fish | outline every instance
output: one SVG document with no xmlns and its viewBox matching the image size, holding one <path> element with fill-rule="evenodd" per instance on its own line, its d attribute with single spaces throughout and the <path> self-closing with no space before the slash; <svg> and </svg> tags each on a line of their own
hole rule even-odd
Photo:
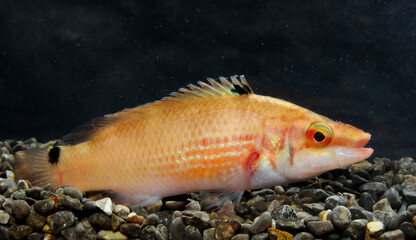
<svg viewBox="0 0 416 240">
<path fill-rule="evenodd" d="M 50 182 L 54 188 L 66 185 L 70 185 L 84 192 L 95 191 L 109 191 L 117 201 L 127 205 L 140 204 L 144 206 L 166 197 L 195 192 L 207 192 L 206 199 L 216 199 L 220 205 L 226 202 L 239 203 L 245 190 L 263 188 L 306 180 L 331 170 L 352 164 L 370 157 L 374 149 L 365 147 L 371 138 L 370 134 L 350 125 L 335 121 L 289 102 L 276 98 L 254 94 L 245 77 L 236 75 L 228 78 L 222 77 L 192 84 L 160 100 L 99 118 L 81 126 L 62 138 L 62 144 L 49 147 L 18 152 L 16 158 L 16 173 L 19 178 L 29 180 L 34 185 L 43 186 Z M 207 205 L 214 204 L 212 200 Z"/>
</svg>

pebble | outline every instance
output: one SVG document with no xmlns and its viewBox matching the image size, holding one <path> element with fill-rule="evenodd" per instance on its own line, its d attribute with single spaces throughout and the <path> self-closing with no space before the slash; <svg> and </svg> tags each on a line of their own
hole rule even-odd
<svg viewBox="0 0 416 240">
<path fill-rule="evenodd" d="M 158 224 L 160 225 L 157 225 L 155 233 L 155 238 L 158 240 L 168 240 L 169 236 L 169 232 L 168 228 L 164 225 L 162 224 Z"/>
<path fill-rule="evenodd" d="M 166 201 L 165 204 L 166 207 L 172 210 L 177 210 L 182 209 L 185 205 L 185 203 L 181 201 Z"/>
<path fill-rule="evenodd" d="M 143 217 L 139 215 L 135 212 L 131 212 L 130 215 L 129 213 L 126 219 L 127 222 L 136 223 L 142 224 L 144 219 L 143 218 Z"/>
<path fill-rule="evenodd" d="M 334 227 L 331 221 L 311 221 L 306 224 L 307 228 L 314 234 L 317 235 L 323 235 L 332 232 L 334 229 Z"/>
<path fill-rule="evenodd" d="M 89 221 L 86 218 L 79 223 L 77 224 L 75 229 L 77 238 L 79 239 L 92 240 L 96 239 L 97 235 L 96 231 L 94 229 L 91 225 Z"/>
<path fill-rule="evenodd" d="M 402 204 L 402 203 L 399 192 L 394 188 L 396 187 L 390 187 L 380 198 L 380 199 L 387 198 L 390 203 L 392 208 L 399 208 Z"/>
<path fill-rule="evenodd" d="M 97 206 L 95 202 L 90 200 L 86 200 L 85 203 L 83 200 L 82 210 L 88 212 L 92 212 L 96 210 Z"/>
<path fill-rule="evenodd" d="M 140 236 L 141 227 L 140 224 L 136 223 L 125 223 L 121 225 L 120 228 L 121 233 L 122 233 L 130 237 L 136 238 Z"/>
<path fill-rule="evenodd" d="M 328 220 L 331 221 L 334 226 L 339 230 L 344 230 L 348 225 L 351 221 L 351 214 L 348 208 L 347 208 L 343 206 L 336 206 L 332 211 L 328 213 Z"/>
<path fill-rule="evenodd" d="M 336 207 L 337 206 L 346 206 L 347 201 L 343 196 L 333 195 L 325 199 L 325 208 L 328 209 L 332 209 Z"/>
<path fill-rule="evenodd" d="M 73 225 L 75 221 L 75 216 L 72 212 L 68 211 L 60 211 L 58 212 L 53 214 L 47 217 L 47 223 L 50 228 L 50 229 L 53 234 L 57 234 L 62 230 Z"/>
<path fill-rule="evenodd" d="M 9 221 L 10 217 L 9 213 L 8 213 L 5 211 L 0 209 L 0 224 L 7 224 Z"/>
<path fill-rule="evenodd" d="M 61 235 L 67 240 L 77 240 L 76 231 L 76 227 L 74 226 L 72 227 L 70 227 L 65 229 L 61 231 Z"/>
<path fill-rule="evenodd" d="M 269 240 L 269 236 L 268 233 L 258 233 L 260 234 L 256 234 L 252 236 L 251 240 Z"/>
<path fill-rule="evenodd" d="M 118 230 L 119 226 L 126 222 L 124 219 L 114 214 L 111 217 L 111 229 L 114 231 Z"/>
<path fill-rule="evenodd" d="M 348 237 L 355 240 L 362 240 L 364 237 L 366 229 L 368 222 L 366 219 L 357 219 L 350 222 L 350 223 L 343 233 L 343 236 Z"/>
<path fill-rule="evenodd" d="M 281 195 L 285 194 L 285 191 L 283 187 L 279 185 L 275 186 L 273 189 L 276 193 L 277 194 Z"/>
<path fill-rule="evenodd" d="M 59 205 L 64 207 L 76 210 L 78 210 L 78 211 L 82 209 L 82 206 L 80 200 L 73 198 L 69 196 L 66 195 L 62 197 L 59 202 Z"/>
<path fill-rule="evenodd" d="M 30 210 L 30 212 L 27 218 L 26 219 L 26 224 L 33 228 L 35 230 L 42 230 L 42 229 L 46 222 L 46 217 L 41 215 L 37 213 L 33 210 Z"/>
<path fill-rule="evenodd" d="M 100 230 L 97 235 L 98 240 L 99 239 L 114 240 L 123 240 L 128 239 L 128 237 L 119 232 L 115 232 L 107 230 Z"/>
<path fill-rule="evenodd" d="M 272 218 L 270 213 L 268 212 L 263 212 L 260 216 L 255 219 L 251 227 L 251 233 L 256 234 L 262 232 L 272 225 Z"/>
<path fill-rule="evenodd" d="M 151 240 L 155 239 L 155 234 L 156 230 L 155 226 L 150 225 L 145 227 L 144 227 L 141 232 L 140 235 L 140 239 L 143 240 Z"/>
<path fill-rule="evenodd" d="M 242 233 L 240 234 L 235 235 L 230 239 L 233 240 L 249 240 L 249 235 L 244 233 Z"/>
<path fill-rule="evenodd" d="M 185 238 L 183 239 L 190 240 L 201 240 L 202 238 L 202 236 L 197 227 L 191 225 L 187 225 L 184 230 L 184 234 Z"/>
<path fill-rule="evenodd" d="M 4 226 L 0 225 L 0 239 L 9 239 L 10 233 L 9 228 Z"/>
<path fill-rule="evenodd" d="M 51 212 L 54 208 L 55 206 L 55 202 L 52 200 L 48 199 L 46 200 L 42 200 L 38 201 L 35 203 L 33 205 L 34 210 L 38 213 L 42 215 L 46 215 Z"/>
<path fill-rule="evenodd" d="M 63 190 L 63 192 L 64 194 L 69 196 L 75 199 L 78 199 L 80 202 L 82 199 L 83 195 L 81 191 L 77 190 L 77 189 L 70 186 L 65 186 Z"/>
<path fill-rule="evenodd" d="M 389 231 L 382 234 L 380 236 L 378 239 L 379 240 L 393 240 L 391 239 L 398 240 L 405 240 L 405 237 L 403 232 L 399 229 L 397 230 Z"/>
<path fill-rule="evenodd" d="M 288 232 L 273 228 L 268 228 L 268 235 L 270 240 L 275 240 L 288 239 L 292 239 L 293 237 L 293 235 Z"/>
<path fill-rule="evenodd" d="M 384 232 L 385 228 L 383 223 L 379 221 L 372 221 L 367 224 L 366 231 L 365 235 L 366 239 L 376 239 Z"/>
<path fill-rule="evenodd" d="M 95 201 L 97 207 L 101 209 L 107 216 L 111 216 L 112 214 L 112 203 L 111 199 L 107 197 L 108 198 L 105 198 Z"/>
<path fill-rule="evenodd" d="M 300 232 L 298 233 L 294 236 L 293 240 L 313 240 L 314 238 L 314 237 L 311 233 L 307 232 Z"/>
<path fill-rule="evenodd" d="M 18 219 L 24 219 L 30 212 L 30 207 L 28 203 L 26 201 L 22 200 L 13 200 L 11 204 L 12 210 L 13 215 Z"/>
<path fill-rule="evenodd" d="M 10 227 L 9 231 L 10 235 L 11 236 L 13 240 L 14 239 L 18 240 L 27 238 L 28 235 L 33 232 L 33 230 L 30 226 L 24 225 L 20 225 L 14 224 Z"/>
<path fill-rule="evenodd" d="M 44 239 L 44 235 L 36 232 L 31 233 L 29 234 L 27 239 L 30 240 L 40 240 Z M 71 238 L 67 238 L 67 240 L 77 240 L 72 238 Z M 4 239 L 2 238 L 0 238 L 0 239 Z"/>
<path fill-rule="evenodd" d="M 330 196 L 328 193 L 321 189 L 301 189 L 303 190 L 299 191 L 299 198 L 309 197 L 310 198 L 315 202 L 318 202 L 323 200 L 329 197 Z"/>
<path fill-rule="evenodd" d="M 204 229 L 202 239 L 205 240 L 215 240 L 215 228 L 210 228 L 205 230 Z"/>
<path fill-rule="evenodd" d="M 241 202 L 236 205 L 234 209 L 237 214 L 241 216 L 243 216 L 251 214 L 251 210 L 249 206 L 248 206 L 246 202 Z"/>
<path fill-rule="evenodd" d="M 175 240 L 179 240 L 184 239 L 185 236 L 184 235 L 185 224 L 183 222 L 182 218 L 179 217 L 174 219 L 173 220 L 169 227 L 169 230 L 172 236 L 172 239 Z M 205 234 L 205 233 L 206 229 L 204 232 L 204 236 Z"/>
<path fill-rule="evenodd" d="M 148 205 L 147 208 L 146 208 L 149 213 L 153 213 L 160 212 L 162 210 L 163 204 L 162 200 L 157 200 L 159 201 L 156 201 Z"/>
<path fill-rule="evenodd" d="M 395 218 L 394 219 L 388 227 L 388 229 L 398 229 L 400 225 L 404 222 L 412 222 L 412 213 L 411 213 L 408 211 L 403 211 Z"/>
<path fill-rule="evenodd" d="M 102 213 L 95 213 L 91 215 L 90 215 L 88 219 L 91 224 L 105 230 L 110 230 L 112 229 L 111 220 L 108 216 Z"/>
<path fill-rule="evenodd" d="M 114 214 L 122 218 L 122 219 L 126 219 L 128 215 L 129 213 L 130 215 L 130 209 L 127 207 L 123 205 L 119 204 L 118 204 L 114 207 L 113 212 Z"/>
<path fill-rule="evenodd" d="M 215 229 L 215 239 L 220 240 L 224 240 L 231 239 L 231 238 L 234 234 L 236 232 L 241 228 L 241 224 L 238 222 L 231 220 L 224 220 L 226 221 L 222 221 Z"/>
<path fill-rule="evenodd" d="M 304 210 L 312 214 L 313 215 L 315 215 L 324 210 L 325 208 L 322 204 L 318 203 L 307 203 L 302 205 Z"/>
<path fill-rule="evenodd" d="M 416 187 L 411 185 L 404 185 L 401 190 L 402 194 L 405 198 L 408 204 L 416 204 Z"/>
<path fill-rule="evenodd" d="M 190 201 L 187 205 L 186 203 L 185 210 L 191 210 L 200 211 L 201 209 L 200 203 L 197 201 Z"/>
<path fill-rule="evenodd" d="M 407 222 L 403 222 L 399 227 L 400 230 L 402 230 L 406 237 L 412 238 L 416 238 L 416 230 L 412 224 L 413 223 Z"/>
</svg>

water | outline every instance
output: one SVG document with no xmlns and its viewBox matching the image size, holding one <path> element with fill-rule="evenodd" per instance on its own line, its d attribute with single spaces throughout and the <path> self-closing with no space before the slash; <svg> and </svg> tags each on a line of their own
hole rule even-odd
<svg viewBox="0 0 416 240">
<path fill-rule="evenodd" d="M 0 139 L 26 139 L 32 137 L 45 141 L 61 137 L 78 125 L 93 118 L 159 99 L 188 84 L 211 77 L 245 74 L 255 93 L 276 97 L 290 101 L 336 120 L 352 124 L 371 133 L 373 138 L 368 145 L 375 149 L 374 156 L 396 158 L 416 155 L 416 96 L 416 45 L 416 23 L 414 19 L 414 9 L 416 5 L 413 1 L 356 1 L 345 3 L 341 1 L 286 1 L 237 1 L 217 2 L 195 1 L 184 3 L 173 1 L 144 2 L 124 1 L 113 3 L 74 1 L 65 3 L 46 1 L 30 2 L 1 1 L 0 6 L 0 74 Z"/>
</svg>

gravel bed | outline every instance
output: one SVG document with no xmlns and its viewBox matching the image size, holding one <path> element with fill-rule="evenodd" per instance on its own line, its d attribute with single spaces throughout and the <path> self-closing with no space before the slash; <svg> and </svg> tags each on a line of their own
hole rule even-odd
<svg viewBox="0 0 416 240">
<path fill-rule="evenodd" d="M 399 160 L 390 160 L 386 158 L 376 158 L 371 162 L 365 161 L 328 172 L 314 179 L 299 183 L 256 190 L 246 191 L 241 202 L 235 206 L 233 214 L 229 217 L 218 217 L 216 213 L 202 211 L 198 193 L 170 197 L 154 203 L 146 207 L 134 206 L 129 207 L 114 203 L 109 197 L 95 201 L 88 199 L 85 194 L 70 186 L 66 186 L 54 189 L 49 185 L 42 187 L 34 186 L 28 181 L 15 179 L 13 171 L 14 153 L 21 150 L 42 147 L 55 142 L 40 144 L 33 138 L 23 142 L 12 140 L 0 142 L 0 153 L 1 157 L 0 172 L 0 239 L 68 239 L 139 239 L 143 240 L 184 239 L 196 240 L 223 239 L 239 240 L 294 239 L 301 240 L 318 239 L 416 239 L 416 165 L 411 157 L 405 157 Z"/>
</svg>

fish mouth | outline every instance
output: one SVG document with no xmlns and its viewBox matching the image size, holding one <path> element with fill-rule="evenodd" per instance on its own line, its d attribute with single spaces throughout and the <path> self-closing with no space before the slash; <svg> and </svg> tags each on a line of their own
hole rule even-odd
<svg viewBox="0 0 416 240">
<path fill-rule="evenodd" d="M 340 152 L 340 155 L 347 157 L 351 160 L 357 159 L 366 159 L 370 157 L 373 153 L 374 151 L 373 149 L 368 147 L 364 147 L 369 141 L 371 137 L 371 134 L 367 133 L 363 133 L 360 138 L 359 138 L 353 143 L 352 148 L 344 148 L 342 152 Z"/>
</svg>

